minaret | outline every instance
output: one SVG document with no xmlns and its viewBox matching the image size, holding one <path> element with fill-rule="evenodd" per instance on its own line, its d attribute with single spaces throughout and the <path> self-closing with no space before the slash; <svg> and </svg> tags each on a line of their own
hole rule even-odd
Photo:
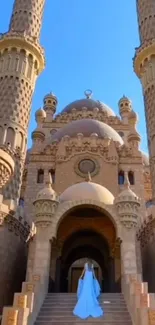
<svg viewBox="0 0 155 325">
<path fill-rule="evenodd" d="M 22 177 L 22 174 L 26 151 L 27 145 L 27 140 L 28 126 L 30 117 L 32 96 L 34 91 L 36 80 L 38 76 L 43 70 L 45 65 L 44 52 L 39 43 L 40 32 L 42 23 L 42 19 L 45 0 L 16 0 L 13 7 L 13 11 L 8 32 L 0 35 L 0 146 L 9 146 L 14 153 L 15 161 L 15 171 L 12 179 L 4 189 L 4 194 L 5 198 L 19 200 Z"/>
<path fill-rule="evenodd" d="M 140 40 L 140 47 L 136 48 L 136 52 L 134 60 L 134 68 L 137 75 L 141 81 L 143 90 L 145 109 L 148 137 L 148 143 L 150 159 L 151 177 L 152 183 L 153 199 L 155 199 L 155 17 L 155 4 L 154 0 L 137 0 L 137 8 L 139 28 Z"/>
</svg>

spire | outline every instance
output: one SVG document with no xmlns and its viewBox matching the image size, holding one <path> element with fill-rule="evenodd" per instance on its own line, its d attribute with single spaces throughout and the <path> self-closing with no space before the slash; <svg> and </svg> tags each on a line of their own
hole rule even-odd
<svg viewBox="0 0 155 325">
<path fill-rule="evenodd" d="M 86 178 L 86 182 L 91 182 L 92 181 L 90 172 L 88 172 L 88 174 Z"/>
<path fill-rule="evenodd" d="M 49 171 L 47 181 L 44 183 L 48 186 L 47 187 L 51 188 L 53 183 L 52 181 L 52 177 L 50 172 Z"/>
<path fill-rule="evenodd" d="M 126 189 L 130 189 L 130 184 L 128 176 L 128 174 L 126 171 L 124 178 L 124 186 Z"/>
<path fill-rule="evenodd" d="M 84 92 L 84 93 L 87 99 L 91 99 L 93 92 L 92 94 L 92 90 L 88 89 Z"/>
</svg>

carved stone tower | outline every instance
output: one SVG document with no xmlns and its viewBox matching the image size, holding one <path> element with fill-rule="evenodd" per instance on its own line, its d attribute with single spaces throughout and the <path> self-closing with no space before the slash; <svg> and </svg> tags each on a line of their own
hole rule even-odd
<svg viewBox="0 0 155 325">
<path fill-rule="evenodd" d="M 10 23 L 9 30 L 6 34 L 1 34 L 0 39 L 0 143 L 2 147 L 7 145 L 13 150 L 15 158 L 15 169 L 14 176 L 4 189 L 4 194 L 5 198 L 18 200 L 20 195 L 20 191 L 23 167 L 27 145 L 27 134 L 29 121 L 30 117 L 32 96 L 34 91 L 36 80 L 38 76 L 45 66 L 44 53 L 42 48 L 39 43 L 40 32 L 41 28 L 43 12 L 45 0 L 16 0 L 13 7 L 13 11 Z"/>
<path fill-rule="evenodd" d="M 153 195 L 153 199 L 155 199 L 155 24 L 154 20 L 155 14 L 155 4 L 154 0 L 137 0 L 137 8 L 139 28 L 140 40 L 140 47 L 136 48 L 136 52 L 134 60 L 134 68 L 137 75 L 140 79 L 142 84 L 144 97 L 145 109 L 147 127 L 148 137 L 148 144 L 150 157 L 150 161 L 151 175 Z"/>
</svg>

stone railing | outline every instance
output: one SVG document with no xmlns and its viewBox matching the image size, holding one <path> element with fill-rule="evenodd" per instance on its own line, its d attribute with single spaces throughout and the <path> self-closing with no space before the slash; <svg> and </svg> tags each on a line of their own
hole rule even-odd
<svg viewBox="0 0 155 325">
<path fill-rule="evenodd" d="M 35 322 L 46 295 L 48 286 L 47 287 L 48 281 L 44 279 L 43 279 L 38 275 L 34 275 L 32 281 L 30 282 L 23 282 L 22 286 L 22 290 L 21 293 L 15 293 L 14 296 L 13 305 L 10 307 L 4 307 L 2 317 L 1 325 L 33 325 Z"/>
<path fill-rule="evenodd" d="M 148 284 L 143 282 L 142 283 L 142 278 L 140 274 L 137 274 L 133 275 L 125 275 L 122 279 L 122 290 L 127 306 L 129 312 L 132 320 L 132 324 L 135 325 L 155 325 L 155 294 L 152 294 L 148 293 Z"/>
</svg>

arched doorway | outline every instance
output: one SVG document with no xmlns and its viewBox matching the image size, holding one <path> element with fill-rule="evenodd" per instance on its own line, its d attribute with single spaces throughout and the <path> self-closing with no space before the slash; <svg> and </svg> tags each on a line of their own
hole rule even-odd
<svg viewBox="0 0 155 325">
<path fill-rule="evenodd" d="M 115 257 L 116 234 L 116 230 L 112 222 L 105 212 L 95 206 L 81 205 L 67 212 L 60 222 L 57 233 L 57 239 L 55 243 L 55 250 L 56 254 L 53 253 L 51 267 L 51 277 L 54 284 L 54 290 L 57 292 L 76 292 L 77 282 L 83 267 L 83 265 L 77 265 L 77 261 L 88 258 L 91 258 L 98 266 L 96 270 L 101 286 L 103 292 L 113 292 L 120 291 L 120 256 Z M 54 252 L 54 248 L 52 248 L 52 252 Z M 100 272 L 100 278 L 99 275 L 99 270 Z"/>
</svg>

